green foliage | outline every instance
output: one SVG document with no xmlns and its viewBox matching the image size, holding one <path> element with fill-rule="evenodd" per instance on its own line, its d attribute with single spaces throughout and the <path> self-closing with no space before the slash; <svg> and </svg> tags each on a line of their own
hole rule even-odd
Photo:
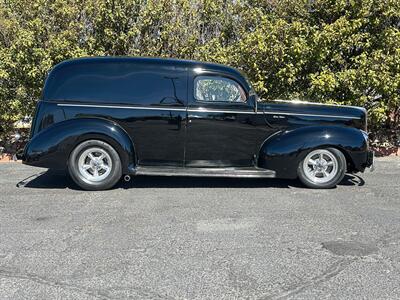
<svg viewBox="0 0 400 300">
<path fill-rule="evenodd" d="M 51 67 L 65 59 L 84 56 L 103 55 L 160 56 L 194 59 L 218 62 L 237 67 L 245 71 L 260 96 L 266 100 L 280 98 L 299 98 L 313 101 L 357 105 L 365 107 L 369 110 L 371 128 L 376 131 L 384 127 L 386 131 L 398 130 L 400 103 L 400 0 L 370 0 L 267 0 L 131 0 L 0 0 L 0 131 L 5 131 L 14 120 L 32 113 L 47 74 Z"/>
</svg>

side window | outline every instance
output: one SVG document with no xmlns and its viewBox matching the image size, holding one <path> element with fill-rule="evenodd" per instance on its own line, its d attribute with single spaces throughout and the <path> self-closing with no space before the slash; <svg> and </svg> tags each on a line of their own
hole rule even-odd
<svg viewBox="0 0 400 300">
<path fill-rule="evenodd" d="M 246 102 L 246 95 L 242 87 L 235 81 L 224 77 L 210 76 L 199 76 L 195 78 L 194 87 L 195 91 L 194 92 L 195 99 L 200 101 L 215 102 L 232 102 L 241 103 Z"/>
</svg>

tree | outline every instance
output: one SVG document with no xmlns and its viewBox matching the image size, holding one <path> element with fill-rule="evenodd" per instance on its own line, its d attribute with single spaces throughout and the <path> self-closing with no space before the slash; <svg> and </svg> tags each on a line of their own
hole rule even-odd
<svg viewBox="0 0 400 300">
<path fill-rule="evenodd" d="M 32 113 L 47 74 L 52 66 L 63 60 L 76 57 L 98 55 L 122 55 L 171 57 L 204 60 L 227 64 L 244 70 L 259 94 L 266 100 L 281 98 L 292 98 L 363 106 L 369 110 L 370 128 L 377 132 L 383 129 L 393 140 L 399 132 L 400 80 L 400 0 L 375 1 L 371 0 L 267 0 L 130 0 L 0 0 L 0 113 L 1 131 L 6 132 L 14 120 Z"/>
</svg>

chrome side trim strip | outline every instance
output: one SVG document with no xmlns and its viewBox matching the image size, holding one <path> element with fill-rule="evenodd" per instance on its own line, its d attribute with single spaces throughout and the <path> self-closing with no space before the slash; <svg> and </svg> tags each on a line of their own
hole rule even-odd
<svg viewBox="0 0 400 300">
<path fill-rule="evenodd" d="M 360 119 L 359 117 L 351 116 L 346 116 L 332 115 L 314 114 L 295 113 L 285 112 L 270 112 L 266 111 L 263 113 L 267 114 L 280 115 L 285 115 L 304 116 L 317 117 L 334 118 L 353 119 Z"/>
<path fill-rule="evenodd" d="M 333 118 L 354 119 L 359 119 L 359 117 L 349 116 L 330 115 L 316 114 L 296 113 L 286 112 L 260 111 L 256 112 L 250 111 L 243 111 L 223 110 L 214 110 L 194 109 L 188 109 L 188 112 L 203 112 L 208 113 L 206 112 L 225 113 L 231 113 L 248 114 L 250 113 L 255 114 L 259 114 L 280 115 L 288 115 L 299 116 L 318 117 Z"/>
<path fill-rule="evenodd" d="M 86 107 L 105 108 L 128 109 L 153 110 L 176 111 L 201 112 L 208 113 L 225 113 L 248 114 L 258 114 L 281 115 L 291 115 L 296 116 L 317 117 L 330 118 L 353 119 L 360 119 L 359 117 L 351 116 L 328 115 L 318 114 L 295 113 L 287 112 L 257 111 L 259 112 L 249 111 L 222 110 L 215 110 L 195 109 L 177 108 L 169 107 L 171 108 L 161 107 L 157 107 L 135 106 L 103 105 L 81 104 L 69 104 L 59 103 L 58 106 L 79 107 Z"/>
<path fill-rule="evenodd" d="M 69 104 L 59 103 L 58 106 L 80 107 L 87 107 L 104 108 L 108 108 L 127 109 L 132 109 L 151 110 L 157 110 L 176 111 L 186 111 L 186 108 L 168 108 L 162 107 L 158 108 L 154 107 L 136 106 L 131 106 L 103 105 L 82 104 Z"/>
<path fill-rule="evenodd" d="M 246 111 L 227 110 L 223 110 L 203 109 L 188 109 L 188 112 L 198 112 L 203 113 L 201 112 L 207 113 L 211 112 L 212 113 L 228 113 L 245 114 L 262 114 L 262 112 Z"/>
<path fill-rule="evenodd" d="M 341 107 L 355 108 L 361 110 L 367 110 L 363 107 L 355 106 L 351 105 L 347 105 L 327 103 L 323 103 L 307 101 L 299 100 L 288 100 L 280 99 L 276 99 L 271 101 L 280 103 L 299 104 L 305 104 L 322 106 Z M 261 99 L 262 101 L 265 99 Z M 267 102 L 266 99 L 265 102 Z"/>
</svg>

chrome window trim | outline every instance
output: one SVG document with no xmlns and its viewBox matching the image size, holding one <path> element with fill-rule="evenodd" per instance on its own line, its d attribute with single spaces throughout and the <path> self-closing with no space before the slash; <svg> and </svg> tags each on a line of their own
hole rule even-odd
<svg viewBox="0 0 400 300">
<path fill-rule="evenodd" d="M 193 82 L 193 97 L 197 103 L 206 103 L 235 104 L 246 104 L 248 100 L 248 94 L 242 85 L 236 80 L 235 79 L 220 75 L 198 75 L 194 77 Z M 209 79 L 213 79 L 225 81 L 234 83 L 238 88 L 241 92 L 239 90 L 240 96 L 242 91 L 245 97 L 245 99 L 241 101 L 211 101 L 199 99 L 196 96 L 196 92 L 198 81 L 203 79 L 204 80 Z"/>
<path fill-rule="evenodd" d="M 353 119 L 360 119 L 360 117 L 350 116 L 329 115 L 317 114 L 297 113 L 285 112 L 259 111 L 255 112 L 254 110 L 245 111 L 227 110 L 199 109 L 182 108 L 166 107 L 159 107 L 137 106 L 128 106 L 112 105 L 78 104 L 70 104 L 58 103 L 57 106 L 76 107 L 86 107 L 105 108 L 128 109 L 154 110 L 177 111 L 199 112 L 210 113 L 225 113 L 248 114 L 258 114 L 281 115 L 297 116 L 314 117 L 332 118 Z"/>
</svg>

